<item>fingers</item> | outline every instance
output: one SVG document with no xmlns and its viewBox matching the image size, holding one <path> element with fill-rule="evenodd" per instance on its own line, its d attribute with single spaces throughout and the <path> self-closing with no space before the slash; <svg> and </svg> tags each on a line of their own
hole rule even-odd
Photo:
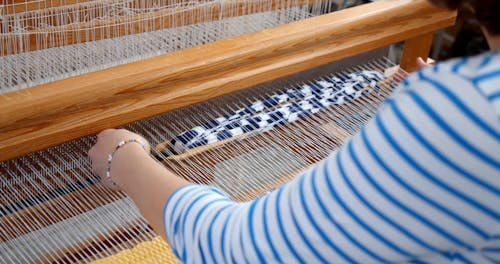
<svg viewBox="0 0 500 264">
<path fill-rule="evenodd" d="M 433 60 L 428 58 L 427 61 L 422 58 L 423 57 L 418 57 L 416 63 L 417 61 L 417 64 L 420 70 L 421 69 L 422 69 L 426 67 L 431 66 L 435 63 L 434 62 Z"/>
<path fill-rule="evenodd" d="M 90 148 L 88 154 L 91 159 L 93 164 L 95 163 L 96 159 L 98 159 L 98 156 L 102 154 L 103 146 L 103 145 L 108 137 L 113 133 L 115 129 L 106 129 L 97 134 L 97 140 L 94 145 Z"/>
<path fill-rule="evenodd" d="M 106 129 L 102 131 L 97 135 L 97 138 L 98 140 L 103 137 L 105 137 L 105 136 L 110 134 L 118 130 L 115 129 Z"/>
<path fill-rule="evenodd" d="M 146 152 L 150 153 L 150 146 L 147 140 L 143 137 L 137 134 L 132 132 L 125 129 L 107 129 L 100 132 L 97 136 L 97 141 L 88 151 L 88 155 L 91 161 L 92 171 L 103 178 L 105 178 L 105 175 L 108 164 L 108 157 L 111 152 L 118 146 L 119 142 L 123 141 L 127 141 L 131 139 L 131 138 L 135 139 L 144 145 Z M 106 185 L 109 187 L 113 187 L 108 184 Z"/>
<path fill-rule="evenodd" d="M 428 63 L 425 62 L 422 57 L 418 57 L 417 60 L 417 64 L 419 68 L 420 69 L 424 68 L 428 66 Z"/>
</svg>

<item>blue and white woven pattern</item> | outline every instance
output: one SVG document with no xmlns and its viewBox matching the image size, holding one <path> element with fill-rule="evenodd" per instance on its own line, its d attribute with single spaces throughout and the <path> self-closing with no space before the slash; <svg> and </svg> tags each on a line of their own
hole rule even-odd
<svg viewBox="0 0 500 264">
<path fill-rule="evenodd" d="M 210 121 L 200 126 L 195 127 L 180 134 L 171 141 L 171 147 L 175 154 L 180 154 L 190 149 L 217 142 L 255 130 L 266 131 L 280 125 L 290 123 L 320 111 L 330 106 L 341 104 L 378 89 L 377 83 L 386 78 L 382 73 L 370 70 L 365 70 L 337 77 L 327 77 L 280 92 L 264 99 L 256 101 L 245 107 Z"/>
</svg>

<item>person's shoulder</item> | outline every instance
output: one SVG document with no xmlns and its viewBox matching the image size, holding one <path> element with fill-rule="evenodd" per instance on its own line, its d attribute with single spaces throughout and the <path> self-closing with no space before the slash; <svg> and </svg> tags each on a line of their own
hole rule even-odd
<svg viewBox="0 0 500 264">
<path fill-rule="evenodd" d="M 452 72 L 457 74 L 470 81 L 475 88 L 495 109 L 497 113 L 500 117 L 500 51 L 492 51 L 478 56 L 467 58 L 459 62 L 456 62 L 451 68 Z"/>
<path fill-rule="evenodd" d="M 433 67 L 437 68 L 441 72 L 445 72 L 454 74 L 462 76 L 468 78 L 472 80 L 487 73 L 496 72 L 500 71 L 500 51 L 491 51 L 479 55 L 473 56 L 467 56 L 459 58 L 452 59 L 442 63 L 437 64 Z"/>
<path fill-rule="evenodd" d="M 500 74 L 500 51 L 493 51 L 474 56 L 468 56 L 450 59 L 419 70 L 407 78 L 407 82 L 416 81 L 423 75 L 434 75 L 438 74 L 440 76 L 447 77 L 454 76 L 458 78 L 464 78 L 473 81 L 478 77 L 490 73 L 495 73 Z"/>
<path fill-rule="evenodd" d="M 423 83 L 430 85 L 442 90 L 445 89 L 454 94 L 462 94 L 469 98 L 468 102 L 482 102 L 494 108 L 497 115 L 500 117 L 500 79 L 500 51 L 493 51 L 476 56 L 451 59 L 420 70 L 408 77 L 404 84 L 409 89 L 419 89 Z"/>
<path fill-rule="evenodd" d="M 466 115 L 478 120 L 483 120 L 500 131 L 500 83 L 500 52 L 490 52 L 478 56 L 454 59 L 431 66 L 427 67 L 412 74 L 403 82 L 400 91 L 392 97 L 395 99 L 402 100 L 407 99 L 413 95 L 417 95 L 425 101 L 435 101 L 445 115 L 461 116 Z"/>
</svg>

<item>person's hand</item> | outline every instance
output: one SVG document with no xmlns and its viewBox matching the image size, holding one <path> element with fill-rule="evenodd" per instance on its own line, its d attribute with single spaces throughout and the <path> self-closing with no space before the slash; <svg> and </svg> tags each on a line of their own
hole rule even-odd
<svg viewBox="0 0 500 264">
<path fill-rule="evenodd" d="M 426 67 L 430 66 L 434 64 L 433 62 L 427 63 L 429 62 L 424 61 L 422 57 L 418 57 L 417 60 L 417 64 L 420 70 L 421 69 L 422 69 Z"/>
<path fill-rule="evenodd" d="M 108 163 L 108 156 L 118 145 L 120 141 L 126 141 L 132 139 L 134 139 L 144 144 L 146 153 L 150 153 L 150 148 L 149 144 L 143 137 L 139 135 L 124 129 L 106 129 L 97 135 L 97 143 L 87 152 L 92 162 L 92 169 L 95 174 L 101 177 L 101 181 L 108 187 L 116 189 L 116 186 L 112 185 L 106 178 L 106 174 Z M 116 156 L 126 151 L 130 151 L 132 145 L 137 148 L 138 147 L 142 148 L 139 143 L 128 143 L 117 150 L 113 158 L 115 161 Z M 113 161 L 111 163 L 113 166 Z"/>
<path fill-rule="evenodd" d="M 397 71 L 392 75 L 393 79 L 396 83 L 400 83 L 400 82 L 408 77 L 409 74 L 405 71 L 399 68 L 397 68 Z M 417 66 L 418 66 L 418 70 L 421 70 L 429 66 L 431 66 L 435 63 L 434 62 L 433 60 L 429 60 L 432 62 L 428 62 L 424 61 L 422 57 L 418 57 L 416 60 Z"/>
</svg>

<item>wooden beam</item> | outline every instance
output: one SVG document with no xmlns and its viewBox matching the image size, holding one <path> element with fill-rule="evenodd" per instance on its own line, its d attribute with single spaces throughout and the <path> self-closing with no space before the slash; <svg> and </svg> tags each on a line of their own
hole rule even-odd
<svg viewBox="0 0 500 264">
<path fill-rule="evenodd" d="M 140 0 L 3 0 L 3 6 L 0 10 L 0 15 L 8 16 L 9 15 L 14 15 L 22 13 L 35 13 L 38 11 L 44 12 L 47 10 L 56 10 L 60 8 L 78 8 L 78 6 L 89 6 L 103 4 L 108 3 L 113 4 L 117 4 L 121 5 L 123 4 L 128 5 L 132 8 L 142 8 L 146 7 L 143 3 L 149 3 L 149 6 L 160 6 L 165 2 L 161 0 L 148 0 L 147 2 Z M 182 3 L 182 1 L 178 1 L 177 3 Z"/>
<path fill-rule="evenodd" d="M 114 127 L 229 93 L 371 50 L 438 30 L 454 24 L 456 13 L 433 7 L 424 0 L 404 0 L 398 1 L 382 0 L 376 2 L 355 7 L 266 30 L 159 56 L 154 58 L 62 80 L 15 92 L 5 94 L 0 97 L 0 160 L 8 159 L 94 133 L 106 128 Z"/>
<path fill-rule="evenodd" d="M 32 30 L 38 28 L 63 26 L 72 23 L 79 23 L 88 22 L 93 19 L 101 17 L 109 12 L 119 13 L 128 11 L 126 9 L 139 9 L 142 7 L 134 5 L 137 1 L 127 1 L 105 0 L 101 1 L 64 2 L 64 5 L 57 5 L 63 3 L 51 2 L 46 6 L 41 5 L 39 10 L 28 10 L 16 13 L 8 13 L 9 7 L 4 7 L 3 12 L 5 13 L 0 21 L 0 33 L 12 33 L 16 27 L 22 27 L 26 30 Z M 55 5 L 55 7 L 49 4 Z"/>
<path fill-rule="evenodd" d="M 414 71 L 418 69 L 418 66 L 415 58 L 422 57 L 426 62 L 429 55 L 432 44 L 432 41 L 434 36 L 434 32 L 429 32 L 406 40 L 404 43 L 403 52 L 400 63 L 401 68 L 408 72 Z"/>
<path fill-rule="evenodd" d="M 137 34 L 193 24 L 218 20 L 224 18 L 232 17 L 273 10 L 280 8 L 278 0 L 256 1 L 214 1 L 204 4 L 188 5 L 162 9 L 157 11 L 143 13 L 132 15 L 124 15 L 102 20 L 86 21 L 58 26 L 52 17 L 46 17 L 44 23 L 53 23 L 57 26 L 31 30 L 21 33 L 5 33 L 0 36 L 0 55 L 8 55 L 37 50 L 63 46 Z M 97 11 L 85 6 L 81 6 L 83 12 L 87 13 L 87 18 Z M 305 4 L 306 0 L 291 1 L 287 6 Z M 68 17 L 68 21 L 78 21 Z M 79 14 L 79 17 L 85 17 L 85 14 Z M 36 19 L 32 24 L 36 26 Z M 58 15 L 57 20 L 62 19 Z"/>
<path fill-rule="evenodd" d="M 3 7 L 0 11 L 0 14 L 3 15 L 13 14 L 43 9 L 60 7 L 61 6 L 72 5 L 84 2 L 90 2 L 92 1 L 76 0 L 4 0 L 5 2 Z"/>
</svg>

